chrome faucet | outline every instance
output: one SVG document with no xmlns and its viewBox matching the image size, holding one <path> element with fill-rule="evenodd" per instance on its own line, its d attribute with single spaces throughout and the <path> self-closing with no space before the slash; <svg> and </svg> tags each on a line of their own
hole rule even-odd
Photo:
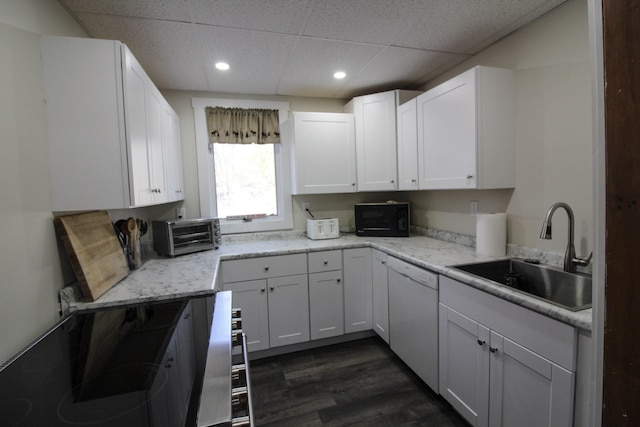
<svg viewBox="0 0 640 427">
<path fill-rule="evenodd" d="M 588 266 L 592 257 L 592 253 L 586 258 L 582 258 L 576 257 L 574 242 L 574 215 L 572 209 L 567 203 L 557 202 L 552 205 L 547 212 L 544 219 L 542 230 L 539 238 L 548 240 L 552 238 L 552 226 L 551 219 L 555 211 L 559 208 L 563 208 L 567 213 L 569 221 L 568 228 L 568 241 L 564 259 L 564 271 L 574 273 L 577 271 L 577 266 Z"/>
</svg>

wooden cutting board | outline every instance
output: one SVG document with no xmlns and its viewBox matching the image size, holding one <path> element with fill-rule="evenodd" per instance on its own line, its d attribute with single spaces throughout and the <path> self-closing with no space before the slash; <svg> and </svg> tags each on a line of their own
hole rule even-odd
<svg viewBox="0 0 640 427">
<path fill-rule="evenodd" d="M 106 211 L 93 212 L 66 216 L 61 216 L 54 219 L 54 223 L 70 261 L 83 294 L 90 301 L 94 301 L 117 283 L 128 275 L 128 266 L 122 249 L 111 222 Z"/>
</svg>

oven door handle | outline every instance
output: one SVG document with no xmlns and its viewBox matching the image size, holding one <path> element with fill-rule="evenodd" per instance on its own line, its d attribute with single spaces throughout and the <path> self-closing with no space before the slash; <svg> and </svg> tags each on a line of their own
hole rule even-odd
<svg viewBox="0 0 640 427">
<path fill-rule="evenodd" d="M 244 363 L 245 368 L 246 386 L 248 413 L 248 417 L 243 417 L 232 419 L 232 427 L 255 427 L 253 412 L 252 398 L 250 378 L 250 371 L 248 357 L 248 352 L 247 339 L 246 334 L 242 331 L 242 356 Z"/>
</svg>

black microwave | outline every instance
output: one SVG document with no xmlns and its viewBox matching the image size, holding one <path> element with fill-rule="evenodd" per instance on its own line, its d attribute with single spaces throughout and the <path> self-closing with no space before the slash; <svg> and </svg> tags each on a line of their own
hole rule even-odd
<svg viewBox="0 0 640 427">
<path fill-rule="evenodd" d="M 409 202 L 388 202 L 386 203 L 365 203 L 355 204 L 355 218 L 356 236 L 362 236 L 395 237 L 408 237 L 410 227 Z"/>
</svg>

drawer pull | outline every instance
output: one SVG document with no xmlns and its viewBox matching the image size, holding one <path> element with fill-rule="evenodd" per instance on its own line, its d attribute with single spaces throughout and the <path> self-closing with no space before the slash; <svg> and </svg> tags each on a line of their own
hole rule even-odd
<svg viewBox="0 0 640 427">
<path fill-rule="evenodd" d="M 483 346 L 486 342 L 485 340 L 479 339 L 478 338 L 477 343 L 481 346 Z"/>
<path fill-rule="evenodd" d="M 491 346 L 490 348 L 490 352 L 492 353 L 496 353 L 498 350 L 498 348 L 496 347 Z"/>
</svg>

